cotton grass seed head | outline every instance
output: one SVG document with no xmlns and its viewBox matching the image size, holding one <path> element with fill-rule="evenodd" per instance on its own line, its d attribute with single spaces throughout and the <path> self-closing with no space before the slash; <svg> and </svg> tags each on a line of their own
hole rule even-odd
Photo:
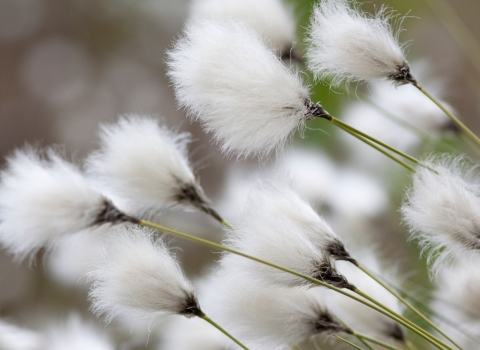
<svg viewBox="0 0 480 350">
<path fill-rule="evenodd" d="M 273 177 L 267 180 L 259 180 L 252 185 L 247 196 L 244 214 L 250 220 L 260 224 L 263 228 L 267 228 L 273 232 L 282 233 L 287 236 L 289 232 L 297 232 L 327 256 L 337 260 L 353 260 L 341 240 L 327 223 L 298 192 L 294 179 L 284 174 Z"/>
<path fill-rule="evenodd" d="M 223 152 L 227 154 L 235 154 L 239 157 L 254 155 L 264 157 L 283 146 L 297 127 L 302 127 L 306 120 L 325 114 L 324 109 L 310 101 L 308 88 L 304 86 L 300 78 L 280 61 L 264 44 L 258 33 L 245 22 L 212 20 L 198 20 L 187 25 L 182 38 L 178 40 L 168 54 L 169 77 L 171 78 L 179 105 L 187 110 L 191 119 L 201 121 L 206 131 L 214 133 L 214 138 L 221 146 Z"/>
<path fill-rule="evenodd" d="M 466 253 L 477 252 L 480 247 L 480 218 L 478 214 L 480 210 L 480 185 L 478 181 L 478 168 L 463 157 L 445 155 L 441 155 L 424 160 L 426 164 L 437 171 L 436 173 L 424 167 L 419 167 L 413 177 L 413 183 L 411 188 L 407 193 L 401 209 L 404 221 L 409 227 L 412 239 L 417 239 L 425 251 L 429 251 L 429 259 L 432 264 L 432 272 L 434 273 L 445 263 L 450 262 L 452 258 L 460 257 Z"/>
<path fill-rule="evenodd" d="M 210 201 L 205 195 L 194 174 L 188 158 L 188 152 L 187 147 L 191 139 L 189 133 L 175 133 L 164 126 L 160 121 L 150 117 L 137 115 L 128 115 L 120 118 L 117 123 L 102 126 L 100 132 L 100 149 L 92 154 L 86 161 L 86 167 L 89 174 L 98 181 L 101 186 L 130 202 L 132 208 L 142 214 L 178 205 L 189 208 L 195 208 L 214 216 L 219 219 L 218 215 L 213 209 Z"/>
<path fill-rule="evenodd" d="M 338 287 L 350 289 L 355 289 L 332 265 L 331 258 L 339 260 L 352 260 L 342 243 L 329 227 L 313 210 L 310 206 L 295 193 L 289 182 L 274 179 L 269 181 L 258 181 L 249 191 L 242 214 L 234 223 L 235 230 L 228 232 L 226 244 L 234 248 L 273 263 L 289 268 Z M 257 277 L 260 283 L 264 282 L 292 286 L 305 284 L 304 280 L 275 269 L 249 261 L 242 261 L 237 257 L 226 255 L 223 260 L 223 264 L 232 264 L 237 265 L 238 269 Z"/>
<path fill-rule="evenodd" d="M 7 160 L 7 165 L 0 175 L 0 243 L 19 259 L 32 255 L 42 247 L 53 243 L 54 239 L 64 234 L 73 233 L 97 225 L 109 223 L 118 223 L 133 220 L 116 209 L 111 202 L 94 189 L 75 165 L 66 161 L 55 150 L 47 150 L 43 153 L 30 148 L 15 151 Z"/>
<path fill-rule="evenodd" d="M 252 0 L 193 0 L 190 10 L 190 20 L 204 19 L 231 20 L 243 21 L 249 24 L 262 38 L 266 46 L 272 50 L 277 56 L 289 58 L 291 53 L 296 53 L 293 49 L 295 38 L 296 25 L 292 9 L 281 0 L 264 0 L 260 1 Z"/>
<path fill-rule="evenodd" d="M 405 58 L 403 50 L 398 41 L 399 31 L 394 33 L 390 22 L 391 16 L 384 6 L 375 15 L 370 16 L 360 11 L 359 6 L 355 0 L 323 0 L 315 6 L 309 30 L 309 47 L 307 53 L 308 66 L 318 79 L 332 78 L 332 84 L 338 86 L 341 82 L 385 80 L 389 80 L 398 85 L 415 82 L 414 78 L 410 72 L 410 67 Z"/>
<path fill-rule="evenodd" d="M 93 283 L 90 293 L 93 311 L 98 315 L 104 314 L 107 323 L 117 316 L 129 318 L 142 318 L 151 319 L 161 315 L 182 315 L 188 317 L 199 316 L 201 312 L 193 286 L 185 277 L 178 263 L 167 248 L 161 239 L 154 239 L 154 231 L 133 226 L 118 226 L 105 243 L 102 252 L 88 276 Z"/>
<path fill-rule="evenodd" d="M 341 332 L 352 332 L 347 328 L 342 326 L 329 310 L 322 294 L 322 290 L 318 288 L 308 289 L 295 287 L 289 288 L 274 286 L 263 286 L 236 274 L 231 269 L 219 270 L 212 284 L 211 292 L 213 296 L 216 312 L 214 316 L 218 319 L 252 349 L 289 349 L 306 341 L 312 340 L 318 336 L 334 334 Z"/>
</svg>

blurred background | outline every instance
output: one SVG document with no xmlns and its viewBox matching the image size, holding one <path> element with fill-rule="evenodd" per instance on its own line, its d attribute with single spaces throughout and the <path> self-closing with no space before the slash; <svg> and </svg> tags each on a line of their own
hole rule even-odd
<svg viewBox="0 0 480 350">
<path fill-rule="evenodd" d="M 96 147 L 98 123 L 115 121 L 119 115 L 134 113 L 151 114 L 164 118 L 169 126 L 190 131 L 196 139 L 191 148 L 192 160 L 196 165 L 203 187 L 227 218 L 235 215 L 235 196 L 248 182 L 249 174 L 273 171 L 279 167 L 298 169 L 306 165 L 311 166 L 304 172 L 311 175 L 305 193 L 311 193 L 319 211 L 354 245 L 366 244 L 382 247 L 381 254 L 403 279 L 428 287 L 425 263 L 421 261 L 416 246 L 408 244 L 397 210 L 408 179 L 403 170 L 395 164 L 376 160 L 375 152 L 346 139 L 320 120 L 310 122 L 304 133 L 296 135 L 293 143 L 298 153 L 288 149 L 284 161 L 273 160 L 262 165 L 255 160 L 238 161 L 225 158 L 198 125 L 187 120 L 184 111 L 177 109 L 172 90 L 166 77 L 165 52 L 179 34 L 188 16 L 189 0 L 0 0 L 0 154 L 2 159 L 16 148 L 28 143 L 44 145 L 62 144 L 73 158 L 79 161 Z M 451 16 L 444 17 L 441 10 L 431 7 L 432 0 L 393 0 L 389 1 L 363 1 L 363 10 L 372 12 L 383 3 L 406 16 L 401 42 L 407 42 L 408 60 L 416 62 L 430 79 L 441 82 L 438 94 L 451 105 L 474 131 L 479 131 L 480 72 L 473 62 L 479 56 L 468 40 L 480 40 L 480 2 L 473 0 L 449 0 L 461 20 L 462 27 Z M 36 266 L 13 263 L 6 253 L 0 252 L 0 316 L 18 325 L 38 330 L 67 317 L 73 312 L 95 321 L 88 311 L 87 286 L 82 275 L 96 242 L 94 237 L 88 236 L 69 240 L 53 253 L 38 257 Z M 333 115 L 347 118 L 365 106 L 363 95 L 376 95 L 379 87 L 351 86 L 349 94 L 314 81 L 303 66 L 295 65 L 296 69 L 306 71 L 305 78 L 311 83 L 314 96 Z M 158 348 L 163 340 L 154 336 L 157 328 L 168 327 L 160 321 L 147 345 L 148 329 L 144 324 L 111 325 L 109 329 L 119 349 Z M 193 233 L 219 241 L 223 233 L 216 223 L 200 214 L 173 212 L 158 220 Z M 219 256 L 207 249 L 175 240 L 179 256 L 190 278 L 199 279 Z M 292 9 L 297 23 L 296 51 L 303 52 L 305 31 L 313 2 L 309 0 L 286 1 Z M 443 147 L 409 139 L 404 131 L 385 127 L 392 132 L 391 138 L 406 142 L 397 145 L 418 154 Z M 462 142 L 447 135 L 450 146 L 462 148 Z M 473 33 L 473 38 L 464 36 L 463 26 Z M 381 108 L 396 107 L 394 102 Z"/>
</svg>

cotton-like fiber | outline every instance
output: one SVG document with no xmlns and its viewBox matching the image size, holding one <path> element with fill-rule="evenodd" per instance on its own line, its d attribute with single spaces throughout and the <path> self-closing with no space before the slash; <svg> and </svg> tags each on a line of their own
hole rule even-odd
<svg viewBox="0 0 480 350">
<path fill-rule="evenodd" d="M 7 166 L 0 175 L 0 243 L 19 259 L 32 255 L 41 248 L 54 242 L 55 238 L 65 234 L 77 232 L 92 226 L 105 223 L 116 223 L 130 220 L 126 216 L 118 211 L 113 204 L 93 188 L 78 168 L 65 160 L 53 150 L 48 150 L 43 154 L 30 148 L 18 150 L 7 159 Z"/>
<path fill-rule="evenodd" d="M 332 78 L 332 85 L 338 85 L 343 82 L 385 80 L 393 81 L 397 85 L 415 81 L 412 76 L 402 48 L 398 41 L 399 32 L 394 32 L 390 23 L 391 17 L 383 6 L 374 16 L 368 16 L 360 11 L 359 6 L 355 0 L 323 0 L 315 6 L 309 30 L 309 47 L 307 53 L 308 66 L 318 79 Z"/>
<path fill-rule="evenodd" d="M 233 223 L 234 230 L 228 232 L 226 244 L 238 250 L 262 259 L 335 285 L 341 288 L 353 288 L 342 276 L 338 274 L 329 259 L 350 260 L 351 258 L 340 240 L 326 223 L 294 190 L 288 178 L 280 177 L 256 182 L 249 190 L 242 214 Z M 296 276 L 287 274 L 282 271 L 235 256 L 227 255 L 221 260 L 224 265 L 235 265 L 240 274 L 244 273 L 252 275 L 244 278 L 258 278 L 259 283 L 271 283 L 292 286 L 305 284 L 304 280 Z"/>
<path fill-rule="evenodd" d="M 158 120 L 151 117 L 136 115 L 130 115 L 120 118 L 116 124 L 102 125 L 100 133 L 100 149 L 93 153 L 86 161 L 86 167 L 90 175 L 99 182 L 100 186 L 104 188 L 127 201 L 132 210 L 142 214 L 148 212 L 155 212 L 173 206 L 182 206 L 207 211 L 211 210 L 211 203 L 205 195 L 194 174 L 188 158 L 188 152 L 187 147 L 191 139 L 189 133 L 176 133 L 168 129 Z"/>
<path fill-rule="evenodd" d="M 110 322 L 115 317 L 152 319 L 161 315 L 183 315 L 187 317 L 195 316 L 199 309 L 194 289 L 183 273 L 178 263 L 167 248 L 161 239 L 155 239 L 153 231 L 133 226 L 117 228 L 106 241 L 103 250 L 88 275 L 93 284 L 90 293 L 93 311 L 98 315 L 104 314 L 106 322 Z"/>
<path fill-rule="evenodd" d="M 262 38 L 267 46 L 279 56 L 289 56 L 295 41 L 295 35 L 296 25 L 292 9 L 281 0 L 264 0 L 260 1 L 252 0 L 193 0 L 190 10 L 191 21 L 199 18 L 208 19 L 244 21 L 251 25 Z"/>
<path fill-rule="evenodd" d="M 224 268 L 219 271 L 213 281 L 211 290 L 212 296 L 212 305 L 215 304 L 216 316 L 219 320 L 251 349 L 259 350 L 266 349 L 286 350 L 318 336 L 338 333 L 346 330 L 329 310 L 327 301 L 324 299 L 320 288 L 306 289 L 297 287 L 289 288 L 274 286 L 263 286 L 236 274 L 234 269 Z"/>
<path fill-rule="evenodd" d="M 463 157 L 444 155 L 426 159 L 425 163 L 436 171 L 423 167 L 418 167 L 413 177 L 413 184 L 406 196 L 401 209 L 404 221 L 410 230 L 412 239 L 418 240 L 424 250 L 428 251 L 433 273 L 437 272 L 438 268 L 467 253 L 476 252 L 480 247 L 479 229 L 480 225 L 480 186 L 477 167 Z"/>
<path fill-rule="evenodd" d="M 282 147 L 297 127 L 302 127 L 312 114 L 308 88 L 304 86 L 299 76 L 286 67 L 264 44 L 257 32 L 244 22 L 212 20 L 199 20 L 191 23 L 185 28 L 183 36 L 175 44 L 168 54 L 169 77 L 172 81 L 179 105 L 186 109 L 191 119 L 200 121 L 207 132 L 214 132 L 214 138 L 221 146 L 222 151 L 227 154 L 234 154 L 239 157 L 253 155 L 263 157 Z"/>
</svg>

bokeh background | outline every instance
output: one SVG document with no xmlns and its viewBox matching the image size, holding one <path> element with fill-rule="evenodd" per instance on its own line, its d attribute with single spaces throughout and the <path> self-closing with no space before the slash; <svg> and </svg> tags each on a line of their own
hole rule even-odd
<svg viewBox="0 0 480 350">
<path fill-rule="evenodd" d="M 193 163 L 197 164 L 198 174 L 207 193 L 219 206 L 220 211 L 234 216 L 235 212 L 224 197 L 230 183 L 250 172 L 267 168 L 271 164 L 261 165 L 255 160 L 238 161 L 225 158 L 198 125 L 188 122 L 183 111 L 177 109 L 171 86 L 166 78 L 165 52 L 179 34 L 188 15 L 189 0 L 0 0 L 0 155 L 2 159 L 16 148 L 28 143 L 43 145 L 60 144 L 78 162 L 95 148 L 97 128 L 100 122 L 113 122 L 119 115 L 132 113 L 153 114 L 165 119 L 169 126 L 192 132 L 195 141 L 191 146 Z M 37 258 L 37 265 L 15 264 L 6 253 L 0 251 L 0 316 L 26 327 L 38 329 L 75 311 L 89 319 L 86 282 L 81 276 L 83 265 L 86 251 L 96 244 L 95 237 L 66 243 L 66 254 L 60 248 L 53 258 L 46 254 Z M 382 3 L 407 16 L 403 23 L 402 42 L 411 41 L 407 49 L 409 61 L 423 60 L 432 76 L 441 78 L 443 82 L 443 97 L 475 131 L 479 131 L 480 74 L 469 57 L 475 57 L 476 52 L 462 34 L 457 41 L 447 24 L 459 27 L 449 16 L 446 20 L 424 0 L 393 0 L 389 1 L 363 1 L 363 9 L 372 12 Z M 382 253 L 404 278 L 425 286 L 429 285 L 424 261 L 420 260 L 417 248 L 406 243 L 405 229 L 401 226 L 397 208 L 408 179 L 400 168 L 395 168 L 382 183 L 387 191 L 379 195 L 383 199 L 375 202 L 385 210 L 379 215 L 361 214 L 368 216 L 367 235 L 355 232 L 357 240 L 380 246 Z M 349 160 L 348 149 L 337 136 L 337 132 L 320 120 L 310 122 L 304 134 L 295 136 L 294 144 L 317 150 L 339 167 Z M 199 278 L 219 256 L 207 249 L 176 240 L 173 245 L 179 247 L 178 254 L 189 276 Z M 171 212 L 162 219 L 173 226 L 219 241 L 222 234 L 221 228 L 200 214 Z M 308 73 L 304 76 L 311 82 L 315 100 L 319 100 L 331 114 L 341 116 L 357 96 L 314 83 Z M 318 204 L 327 217 L 338 206 L 367 207 L 375 192 L 362 191 L 362 182 L 343 187 L 343 201 Z M 462 23 L 480 43 L 480 2 L 473 0 L 450 0 Z M 298 21 L 298 50 L 304 51 L 304 35 L 313 2 L 309 0 L 288 1 Z M 121 349 L 145 348 L 147 331 L 124 331 L 130 327 L 112 326 Z M 344 230 L 355 230 L 358 218 L 343 214 L 337 226 Z M 162 342 L 153 337 L 147 347 L 154 349 Z M 368 92 L 368 87 L 359 86 L 360 93 Z M 327 182 L 321 185 L 328 189 L 332 183 Z M 461 45 L 471 48 L 466 52 Z M 72 269 L 77 273 L 69 276 Z M 163 327 L 161 323 L 153 328 Z"/>
</svg>

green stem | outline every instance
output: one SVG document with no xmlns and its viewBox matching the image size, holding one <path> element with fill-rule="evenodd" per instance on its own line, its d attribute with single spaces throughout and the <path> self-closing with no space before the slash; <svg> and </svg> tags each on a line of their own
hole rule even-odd
<svg viewBox="0 0 480 350">
<path fill-rule="evenodd" d="M 144 226 L 175 235 L 176 236 L 208 246 L 222 251 L 226 251 L 246 258 L 296 276 L 308 281 L 314 284 L 328 288 L 335 291 L 371 308 L 402 325 L 439 348 L 442 349 L 438 344 L 434 336 L 425 331 L 417 329 L 418 326 L 413 326 L 408 323 L 409 321 L 402 316 L 396 316 L 384 310 L 385 309 L 341 289 L 324 282 L 290 269 L 272 263 L 236 250 L 208 240 L 185 233 L 144 220 L 132 220 L 131 222 Z"/>
<path fill-rule="evenodd" d="M 432 147 L 436 147 L 438 143 L 440 143 L 454 153 L 462 152 L 458 148 L 454 146 L 449 143 L 442 137 L 436 138 L 429 136 L 426 132 L 419 128 L 409 122 L 403 120 L 381 106 L 366 96 L 366 102 L 374 108 L 386 118 L 399 125 L 410 130 L 426 143 L 430 144 Z"/>
<path fill-rule="evenodd" d="M 338 126 L 342 126 L 343 128 L 348 129 L 356 134 L 361 136 L 385 148 L 418 165 L 425 166 L 422 162 L 415 158 L 401 151 L 400 151 L 393 147 L 388 145 L 377 139 L 349 125 L 334 117 L 331 117 L 331 119 L 326 119 Z"/>
<path fill-rule="evenodd" d="M 337 335 L 333 335 L 333 337 L 345 343 L 358 350 L 364 350 L 364 349 L 357 345 Z"/>
<path fill-rule="evenodd" d="M 401 302 L 428 324 L 453 344 L 459 349 L 462 349 L 460 345 L 459 345 L 446 334 L 427 317 L 395 291 L 386 284 L 374 274 L 361 264 L 355 265 L 362 271 L 393 295 Z"/>
<path fill-rule="evenodd" d="M 452 119 L 462 131 L 473 139 L 476 143 L 480 145 L 480 139 L 464 124 L 454 115 L 437 99 L 427 91 L 419 84 L 415 82 L 414 86 L 416 86 L 420 91 L 440 108 L 446 115 Z"/>
<path fill-rule="evenodd" d="M 340 125 L 336 125 L 340 128 L 354 137 L 358 139 L 368 145 L 377 150 L 388 157 L 412 172 L 415 172 L 415 168 L 398 158 L 388 152 L 380 147 L 376 145 L 372 142 L 348 129 Z"/>
<path fill-rule="evenodd" d="M 402 317 L 402 316 L 386 306 L 380 303 L 376 300 L 358 289 L 353 292 L 363 297 L 367 300 L 376 305 L 382 308 L 392 315 L 405 320 L 407 324 L 421 333 L 426 337 L 429 338 L 430 342 L 434 342 L 437 347 L 444 348 L 451 350 L 455 350 L 447 344 L 441 340 L 435 337 L 414 323 L 407 319 Z"/>
<path fill-rule="evenodd" d="M 224 334 L 242 348 L 248 350 L 248 348 L 240 342 L 224 329 L 207 316 L 204 313 L 203 315 L 199 317 L 201 318 L 210 324 Z"/>
<path fill-rule="evenodd" d="M 370 344 L 363 339 L 355 332 L 353 334 L 358 340 L 360 342 L 369 350 L 375 350 L 370 345 Z M 348 329 L 352 329 L 351 327 L 336 315 L 335 317 L 344 327 Z"/>
<path fill-rule="evenodd" d="M 355 335 L 360 338 L 366 340 L 370 342 L 381 346 L 386 349 L 393 350 L 400 350 L 399 348 L 392 346 L 386 343 L 370 337 L 360 333 L 354 332 L 354 336 Z"/>
</svg>

